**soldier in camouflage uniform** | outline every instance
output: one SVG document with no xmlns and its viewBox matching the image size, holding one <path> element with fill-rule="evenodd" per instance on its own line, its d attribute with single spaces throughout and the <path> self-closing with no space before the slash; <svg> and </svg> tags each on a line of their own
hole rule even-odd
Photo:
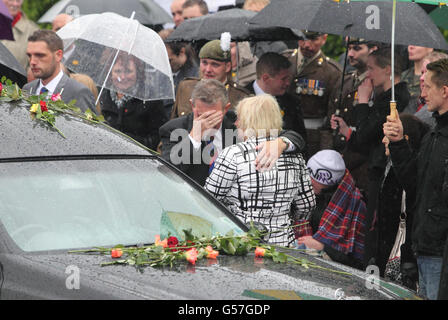
<svg viewBox="0 0 448 320">
<path fill-rule="evenodd" d="M 355 120 L 353 117 L 353 110 L 358 102 L 357 95 L 358 86 L 363 82 L 367 75 L 367 60 L 370 53 L 379 47 L 378 43 L 357 38 L 349 38 L 347 55 L 349 64 L 356 70 L 345 74 L 341 95 L 340 84 L 337 90 L 333 91 L 329 104 L 329 113 L 338 115 L 344 119 L 348 126 L 355 127 Z M 357 152 L 350 150 L 346 147 L 345 138 L 342 134 L 337 134 L 334 138 L 334 148 L 342 153 L 347 168 L 351 173 L 356 182 L 357 187 L 362 191 L 366 190 L 368 182 L 367 175 L 367 157 Z"/>
<path fill-rule="evenodd" d="M 323 149 L 331 148 L 332 144 L 332 136 L 329 124 L 329 115 L 328 105 L 330 97 L 340 84 L 341 81 L 342 71 L 338 63 L 325 56 L 320 49 L 325 43 L 328 34 L 305 31 L 306 40 L 299 40 L 299 49 L 285 51 L 284 55 L 289 59 L 292 64 L 293 79 L 288 92 L 299 96 L 303 110 L 305 125 L 307 131 L 308 157 Z"/>
<path fill-rule="evenodd" d="M 418 99 L 420 95 L 420 77 L 424 59 L 427 55 L 433 51 L 433 49 L 419 46 L 409 45 L 408 48 L 408 56 L 410 61 L 413 62 L 413 66 L 405 71 L 401 74 L 401 81 L 406 82 L 408 87 L 408 90 L 411 95 L 411 99 L 408 108 L 404 111 L 412 114 L 416 112 L 416 110 L 418 103 Z"/>
<path fill-rule="evenodd" d="M 223 51 L 220 44 L 220 40 L 214 40 L 205 44 L 199 52 L 200 64 L 200 78 L 187 78 L 179 83 L 173 108 L 171 114 L 171 119 L 186 115 L 192 112 L 191 104 L 190 102 L 191 94 L 196 84 L 202 79 L 215 79 L 224 83 L 228 92 L 229 98 L 231 105 L 231 109 L 235 107 L 239 101 L 250 95 L 247 90 L 230 80 L 231 75 L 230 73 L 232 68 L 230 51 Z"/>
</svg>

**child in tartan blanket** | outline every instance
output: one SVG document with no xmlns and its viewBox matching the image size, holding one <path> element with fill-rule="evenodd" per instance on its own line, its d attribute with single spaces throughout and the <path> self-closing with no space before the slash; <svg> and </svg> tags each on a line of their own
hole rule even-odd
<svg viewBox="0 0 448 320">
<path fill-rule="evenodd" d="M 363 231 L 366 209 L 366 204 L 350 173 L 346 168 L 342 156 L 334 150 L 322 150 L 310 158 L 307 165 L 310 171 L 313 188 L 316 195 L 317 206 L 312 213 L 307 225 L 302 221 L 296 221 L 300 226 L 296 228 L 296 239 L 300 249 L 313 249 L 325 252 L 332 260 L 361 269 L 364 250 L 364 235 Z"/>
</svg>

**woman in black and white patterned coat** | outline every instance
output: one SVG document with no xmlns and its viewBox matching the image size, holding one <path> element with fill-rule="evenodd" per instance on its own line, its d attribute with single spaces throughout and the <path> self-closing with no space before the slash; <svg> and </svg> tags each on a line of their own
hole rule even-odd
<svg viewBox="0 0 448 320">
<path fill-rule="evenodd" d="M 236 109 L 238 118 L 236 124 L 243 142 L 231 146 L 223 150 L 215 161 L 213 169 L 206 181 L 205 187 L 212 195 L 223 203 L 243 222 L 247 224 L 251 221 L 259 222 L 266 226 L 270 233 L 266 238 L 271 243 L 284 246 L 291 246 L 295 239 L 293 231 L 291 227 L 294 220 L 307 220 L 311 211 L 315 206 L 315 197 L 306 164 L 301 154 L 283 153 L 273 168 L 265 172 L 255 171 L 255 160 L 257 153 L 256 146 L 264 141 L 275 139 L 282 128 L 283 121 L 278 104 L 273 96 L 267 95 L 258 96 L 246 98 L 239 103 Z"/>
</svg>

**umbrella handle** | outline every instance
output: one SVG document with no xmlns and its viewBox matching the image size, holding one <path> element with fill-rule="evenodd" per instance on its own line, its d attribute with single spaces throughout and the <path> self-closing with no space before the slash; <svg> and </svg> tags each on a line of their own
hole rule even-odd
<svg viewBox="0 0 448 320">
<path fill-rule="evenodd" d="M 396 119 L 397 111 L 397 105 L 396 101 L 390 101 L 390 117 L 393 117 L 391 118 Z"/>
</svg>

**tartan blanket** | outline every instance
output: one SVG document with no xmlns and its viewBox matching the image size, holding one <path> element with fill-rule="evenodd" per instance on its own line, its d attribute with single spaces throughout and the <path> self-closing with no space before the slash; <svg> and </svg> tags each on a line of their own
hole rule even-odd
<svg viewBox="0 0 448 320">
<path fill-rule="evenodd" d="M 365 222 L 366 205 L 358 188 L 356 188 L 354 180 L 347 169 L 344 177 L 332 197 L 322 217 L 317 231 L 313 236 L 314 239 L 337 250 L 346 254 L 352 253 L 355 258 L 363 260 L 364 251 L 364 235 L 363 230 Z"/>
</svg>

